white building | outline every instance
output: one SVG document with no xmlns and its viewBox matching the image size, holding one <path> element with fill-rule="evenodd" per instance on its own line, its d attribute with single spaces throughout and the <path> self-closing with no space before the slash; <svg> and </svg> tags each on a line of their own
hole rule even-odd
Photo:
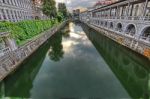
<svg viewBox="0 0 150 99">
<path fill-rule="evenodd" d="M 6 20 L 5 21 L 17 22 L 18 21 L 24 20 L 28 20 L 33 19 L 32 14 L 32 0 L 0 0 L 0 20 L 2 21 Z"/>
</svg>

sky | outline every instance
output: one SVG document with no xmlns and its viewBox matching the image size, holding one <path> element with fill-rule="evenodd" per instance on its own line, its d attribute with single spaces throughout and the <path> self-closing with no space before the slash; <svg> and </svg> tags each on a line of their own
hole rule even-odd
<svg viewBox="0 0 150 99">
<path fill-rule="evenodd" d="M 66 5 L 69 11 L 72 11 L 73 9 L 80 8 L 84 8 L 91 7 L 98 1 L 100 0 L 56 0 L 57 4 L 58 2 L 62 2 L 66 3 Z"/>
</svg>

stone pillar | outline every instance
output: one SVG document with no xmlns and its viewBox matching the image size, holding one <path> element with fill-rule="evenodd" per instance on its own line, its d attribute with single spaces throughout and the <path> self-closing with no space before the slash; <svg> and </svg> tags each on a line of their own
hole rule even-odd
<svg viewBox="0 0 150 99">
<path fill-rule="evenodd" d="M 111 19 L 111 14 L 112 8 L 110 8 L 109 16 Z"/>
<path fill-rule="evenodd" d="M 14 19 L 13 21 L 16 22 L 16 18 L 14 10 L 12 10 L 12 12 Z"/>
<path fill-rule="evenodd" d="M 4 20 L 2 10 L 0 8 L 0 14 L 1 20 Z"/>
<path fill-rule="evenodd" d="M 128 6 L 126 8 L 125 15 L 126 19 L 128 19 L 130 6 L 130 2 L 128 0 Z"/>
<path fill-rule="evenodd" d="M 17 46 L 14 40 L 8 37 L 3 37 L 3 39 L 7 47 L 9 47 L 12 51 L 18 48 L 17 47 Z"/>
<path fill-rule="evenodd" d="M 146 15 L 146 13 L 148 2 L 148 0 L 146 0 L 144 6 L 143 17 L 147 16 Z"/>
<path fill-rule="evenodd" d="M 8 12 L 10 19 L 9 20 L 13 21 L 12 14 L 10 10 L 8 10 Z"/>
<path fill-rule="evenodd" d="M 134 5 L 133 3 L 131 6 L 131 7 L 130 11 L 129 16 L 132 16 Z"/>
<path fill-rule="evenodd" d="M 8 16 L 6 10 L 7 9 L 2 9 L 4 10 L 4 14 L 6 19 L 4 20 L 8 20 Z"/>
</svg>

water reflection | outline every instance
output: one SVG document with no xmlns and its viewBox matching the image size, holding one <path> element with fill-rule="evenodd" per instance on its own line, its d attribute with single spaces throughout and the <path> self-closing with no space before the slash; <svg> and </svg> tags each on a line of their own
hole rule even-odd
<svg viewBox="0 0 150 99">
<path fill-rule="evenodd" d="M 63 53 L 64 55 L 63 48 L 63 47 L 61 43 L 62 43 L 62 34 L 60 31 L 59 34 L 58 32 L 56 36 L 55 34 L 55 37 L 51 39 L 51 46 L 48 54 L 51 60 L 55 61 L 59 61 L 62 57 L 63 59 Z"/>
<path fill-rule="evenodd" d="M 83 25 L 84 32 L 80 25 L 71 23 L 65 28 L 69 28 L 69 31 L 64 34 L 64 29 L 56 34 L 44 45 L 27 60 L 22 64 L 21 68 L 9 77 L 3 81 L 1 88 L 1 97 L 15 97 L 18 99 L 26 98 L 39 99 L 44 99 L 77 98 L 82 98 L 87 99 L 91 98 L 104 99 L 120 99 L 125 98 L 130 99 L 131 97 L 139 99 L 140 98 L 148 98 L 149 91 L 148 82 L 150 85 L 150 78 L 149 66 L 150 62 L 137 54 L 119 45 L 89 28 Z M 89 39 L 87 38 L 86 34 L 88 35 Z M 86 33 L 85 35 L 84 30 Z M 92 42 L 91 44 L 90 39 Z"/>
<path fill-rule="evenodd" d="M 74 98 L 82 98 L 87 99 L 91 97 L 92 98 L 103 98 L 101 99 L 107 98 L 109 99 L 113 97 L 114 99 L 118 99 L 123 97 L 128 98 L 130 97 L 126 91 L 111 71 L 107 66 L 107 65 L 103 59 L 98 53 L 92 44 L 88 39 L 80 26 L 70 23 L 70 33 L 69 31 L 70 37 L 68 38 L 63 38 L 62 44 L 64 53 L 63 57 L 60 61 L 56 62 L 53 61 L 48 59 L 48 55 L 46 56 L 44 61 L 38 74 L 33 82 L 33 87 L 30 91 L 31 93 L 31 98 L 36 99 L 54 99 L 69 98 L 67 99 Z"/>
<path fill-rule="evenodd" d="M 136 99 L 142 98 L 147 99 L 149 99 L 150 93 L 150 85 L 149 87 L 150 81 L 150 61 L 142 56 L 141 56 L 134 52 L 122 46 L 107 38 L 99 33 L 96 32 L 85 26 L 84 25 L 84 30 L 85 30 L 88 36 L 95 46 L 96 48 L 103 57 L 109 66 L 115 74 L 122 84 L 126 89 L 131 96 Z"/>
<path fill-rule="evenodd" d="M 18 69 L 17 72 L 12 73 L 9 77 L 2 81 L 1 84 L 0 89 L 1 87 L 0 94 L 1 92 L 0 97 L 0 98 L 5 99 L 4 97 L 12 97 L 13 99 L 15 98 L 20 99 L 25 98 L 29 98 L 30 96 L 30 92 L 29 90 L 33 87 L 32 83 L 39 70 L 41 67 L 41 65 L 50 46 L 50 43 L 45 43 L 43 46 L 38 49 L 36 53 L 32 53 L 34 54 L 22 64 L 21 63 L 21 68 Z"/>
</svg>

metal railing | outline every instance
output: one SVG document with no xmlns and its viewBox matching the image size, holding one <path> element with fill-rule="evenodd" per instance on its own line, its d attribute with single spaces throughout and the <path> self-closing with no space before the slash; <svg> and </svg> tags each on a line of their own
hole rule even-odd
<svg viewBox="0 0 150 99">
<path fill-rule="evenodd" d="M 5 48 L 0 50 L 0 57 L 4 55 L 5 55 L 5 54 L 10 52 L 10 48 L 8 47 Z"/>
<path fill-rule="evenodd" d="M 140 39 L 140 40 L 145 41 L 150 43 L 150 37 L 141 36 Z"/>
</svg>

